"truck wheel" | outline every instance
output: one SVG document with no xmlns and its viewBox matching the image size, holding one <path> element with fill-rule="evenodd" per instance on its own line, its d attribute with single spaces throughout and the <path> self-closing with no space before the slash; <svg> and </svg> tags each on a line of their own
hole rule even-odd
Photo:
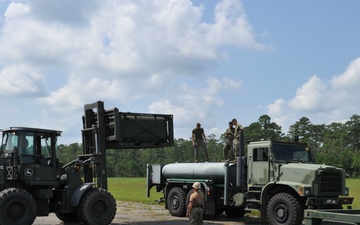
<svg viewBox="0 0 360 225">
<path fill-rule="evenodd" d="M 107 225 L 111 223 L 115 216 L 116 212 L 116 203 L 114 198 L 109 192 L 104 189 L 100 188 L 94 188 L 87 191 L 81 199 L 78 209 L 78 218 L 80 218 L 80 222 L 85 225 Z"/>
<path fill-rule="evenodd" d="M 58 213 L 55 213 L 58 218 L 59 219 L 64 222 L 67 223 L 76 223 L 80 222 L 79 218 L 77 214 L 77 213 L 74 212 L 70 213 L 62 213 L 56 212 Z"/>
<path fill-rule="evenodd" d="M 186 195 L 184 191 L 180 188 L 179 187 L 175 187 L 171 189 L 167 197 L 167 203 L 169 211 L 172 216 L 182 217 L 185 216 L 186 212 L 186 208 L 185 201 Z"/>
<path fill-rule="evenodd" d="M 33 224 L 36 217 L 36 203 L 31 194 L 26 191 L 22 189 L 14 188 L 10 188 L 4 190 L 0 192 L 0 207 L 1 205 L 0 214 L 0 224 L 23 225 L 28 225 Z"/>
<path fill-rule="evenodd" d="M 278 193 L 272 197 L 268 204 L 267 209 L 267 216 L 270 225 L 297 225 L 302 224 L 303 216 L 303 210 L 301 205 L 298 200 L 291 195 L 286 193 Z"/>
<path fill-rule="evenodd" d="M 226 215 L 230 218 L 240 218 L 244 216 L 246 212 L 245 213 L 245 208 L 243 207 L 239 207 L 231 206 L 225 210 Z"/>
</svg>

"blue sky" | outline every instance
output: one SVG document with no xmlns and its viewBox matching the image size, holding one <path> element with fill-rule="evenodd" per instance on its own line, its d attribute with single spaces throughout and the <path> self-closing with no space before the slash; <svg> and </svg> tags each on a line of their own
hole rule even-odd
<svg viewBox="0 0 360 225">
<path fill-rule="evenodd" d="M 175 138 L 189 138 L 196 123 L 201 122 L 207 135 L 214 134 L 218 137 L 226 130 L 228 121 L 235 117 L 245 126 L 257 121 L 260 116 L 267 114 L 285 131 L 303 116 L 308 117 L 313 124 L 325 124 L 348 121 L 353 114 L 360 114 L 359 94 L 360 74 L 360 31 L 358 27 L 360 19 L 360 1 L 353 0 L 345 1 L 326 0 L 282 1 L 227 0 L 219 1 L 197 0 L 160 0 L 156 1 L 140 0 L 106 0 L 102 1 L 58 0 L 34 0 L 14 1 L 0 0 L 0 90 L 1 108 L 0 127 L 29 126 L 61 130 L 65 133 L 59 143 L 67 144 L 81 141 L 81 119 L 84 104 L 103 100 L 107 109 L 117 107 L 120 111 L 174 114 Z"/>
</svg>

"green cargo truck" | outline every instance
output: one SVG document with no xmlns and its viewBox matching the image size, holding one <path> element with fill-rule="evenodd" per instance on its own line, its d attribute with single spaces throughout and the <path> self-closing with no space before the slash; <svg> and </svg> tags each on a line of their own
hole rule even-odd
<svg viewBox="0 0 360 225">
<path fill-rule="evenodd" d="M 248 142 L 246 155 L 244 147 L 243 135 L 241 132 L 240 139 L 239 155 L 235 163 L 224 162 L 186 163 L 177 163 L 162 165 L 147 165 L 147 196 L 150 196 L 150 189 L 155 186 L 157 191 L 164 193 L 165 206 L 173 216 L 185 216 L 186 208 L 189 198 L 193 191 L 191 187 L 192 183 L 196 181 L 200 182 L 205 196 L 205 215 L 213 215 L 225 212 L 230 217 L 242 217 L 246 212 L 255 211 L 260 211 L 262 221 L 274 225 L 297 225 L 302 224 L 305 209 L 341 209 L 344 204 L 352 204 L 353 198 L 348 196 L 349 191 L 345 184 L 345 170 L 332 166 L 315 164 L 313 156 L 306 144 L 295 142 L 263 141 Z"/>
</svg>

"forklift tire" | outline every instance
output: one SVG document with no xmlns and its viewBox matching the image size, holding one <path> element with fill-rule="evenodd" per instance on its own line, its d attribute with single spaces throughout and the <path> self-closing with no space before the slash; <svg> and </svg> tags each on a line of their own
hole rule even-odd
<svg viewBox="0 0 360 225">
<path fill-rule="evenodd" d="M 1 205 L 0 214 L 0 224 L 5 225 L 9 224 L 14 225 L 29 225 L 33 224 L 34 220 L 35 220 L 37 211 L 36 207 L 36 203 L 34 199 L 31 194 L 26 191 L 22 189 L 14 188 L 9 188 L 0 192 L 0 207 Z"/>
<path fill-rule="evenodd" d="M 76 223 L 80 222 L 79 218 L 76 212 L 66 213 L 61 213 L 57 212 L 55 213 L 58 219 L 66 223 Z"/>
<path fill-rule="evenodd" d="M 115 200 L 111 194 L 107 190 L 100 188 L 94 188 L 89 190 L 85 193 L 81 199 L 78 209 L 78 218 L 80 218 L 81 224 L 88 225 L 107 225 L 111 223 L 115 216 L 116 212 L 116 204 Z"/>
<path fill-rule="evenodd" d="M 180 217 L 184 217 L 186 214 L 186 208 L 185 201 L 186 195 L 184 191 L 181 188 L 177 187 L 173 187 L 169 192 L 167 198 L 167 204 L 169 211 L 172 216 Z"/>
<path fill-rule="evenodd" d="M 267 214 L 268 220 L 270 225 L 295 225 L 302 224 L 303 216 L 303 208 L 298 200 L 298 199 L 287 193 L 278 193 L 271 198 L 268 204 L 267 209 Z"/>
</svg>

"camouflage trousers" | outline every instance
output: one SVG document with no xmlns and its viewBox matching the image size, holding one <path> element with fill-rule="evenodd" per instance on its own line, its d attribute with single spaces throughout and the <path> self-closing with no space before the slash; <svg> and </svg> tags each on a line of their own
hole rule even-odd
<svg viewBox="0 0 360 225">
<path fill-rule="evenodd" d="M 199 207 L 193 207 L 192 209 L 189 217 L 190 225 L 203 225 L 203 210 L 204 212 L 203 208 Z"/>
<path fill-rule="evenodd" d="M 232 145 L 233 149 L 233 152 L 236 157 L 240 156 L 239 155 L 239 140 L 236 138 L 234 138 L 233 141 L 233 147 Z"/>
<path fill-rule="evenodd" d="M 232 150 L 233 144 L 231 140 L 227 140 L 223 148 L 223 154 L 224 160 L 230 159 L 230 160 L 234 159 L 233 151 Z M 230 149 L 230 156 L 228 159 L 228 155 Z"/>
<path fill-rule="evenodd" d="M 194 153 L 196 160 L 199 160 L 199 148 L 201 147 L 203 150 L 205 154 L 206 160 L 209 161 L 208 153 L 206 143 L 201 139 L 197 139 L 199 140 L 195 140 L 194 149 Z"/>
</svg>

